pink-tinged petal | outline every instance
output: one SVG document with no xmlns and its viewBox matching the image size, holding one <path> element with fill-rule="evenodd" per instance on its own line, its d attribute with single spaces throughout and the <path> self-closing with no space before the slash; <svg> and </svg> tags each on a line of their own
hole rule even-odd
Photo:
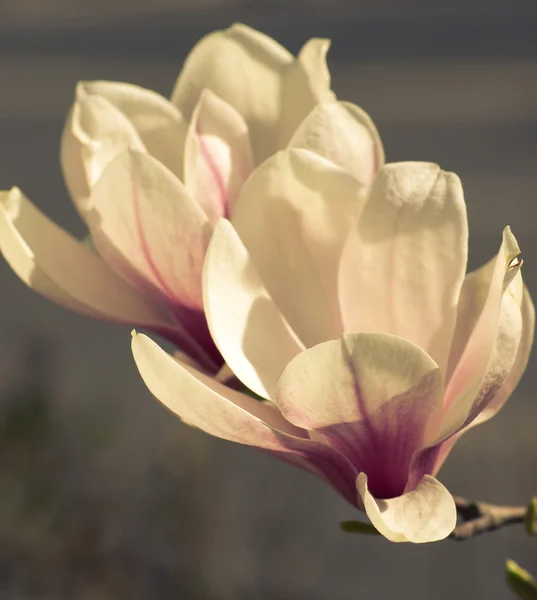
<svg viewBox="0 0 537 600">
<path fill-rule="evenodd" d="M 522 298 L 521 289 L 521 280 L 514 281 L 521 267 L 520 250 L 513 234 L 508 227 L 503 232 L 503 241 L 496 259 L 467 278 L 461 297 L 461 313 L 458 330 L 454 340 L 454 350 L 460 357 L 455 366 L 446 388 L 444 403 L 446 413 L 439 440 L 444 439 L 476 416 L 475 408 L 484 408 L 488 402 L 485 396 L 489 392 L 493 395 L 506 378 L 514 362 L 521 333 L 521 319 L 519 306 Z M 466 335 L 466 344 L 460 344 Z"/>
<path fill-rule="evenodd" d="M 522 322 L 521 335 L 515 360 L 508 375 L 492 400 L 477 416 L 474 421 L 470 424 L 470 427 L 483 423 L 496 415 L 516 388 L 526 368 L 533 343 L 535 327 L 535 309 L 530 295 L 528 290 L 524 285 L 520 311 L 521 309 Z"/>
<path fill-rule="evenodd" d="M 202 310 L 201 276 L 204 257 L 211 233 L 211 228 L 206 215 L 190 196 L 181 182 L 164 166 L 148 154 L 127 150 L 117 155 L 107 168 L 93 190 L 91 198 L 92 208 L 88 221 L 95 244 L 99 251 L 110 264 L 135 284 L 155 294 L 173 309 Z"/>
<path fill-rule="evenodd" d="M 444 539 L 452 532 L 456 525 L 457 515 L 455 503 L 452 496 L 444 486 L 433 477 L 427 475 L 423 477 L 414 490 L 405 493 L 400 496 L 386 500 L 375 498 L 368 489 L 368 476 L 364 473 L 359 473 L 357 480 L 357 489 L 363 503 L 365 511 L 372 523 L 380 533 L 390 541 L 397 542 L 426 543 Z"/>
<path fill-rule="evenodd" d="M 370 117 L 356 105 L 346 102 L 318 104 L 298 127 L 290 142 L 290 147 L 303 148 L 314 152 L 326 158 L 357 178 L 364 185 L 369 187 L 377 171 L 384 165 L 384 153 L 379 134 Z"/>
<path fill-rule="evenodd" d="M 286 365 L 303 347 L 288 326 L 260 279 L 247 251 L 229 221 L 222 219 L 216 225 L 207 254 L 204 270 L 204 306 L 211 334 L 224 359 L 236 376 L 255 393 L 265 398 L 273 397 L 277 382 Z"/>
<path fill-rule="evenodd" d="M 343 320 L 345 331 L 379 331 L 403 336 L 426 350 L 445 372 L 455 323 L 457 303 L 466 268 L 468 235 L 466 212 L 461 184 L 456 175 L 444 172 L 435 164 L 410 162 L 385 165 L 375 178 L 367 204 L 347 241 L 342 260 L 339 285 Z"/>
<path fill-rule="evenodd" d="M 128 118 L 104 97 L 87 95 L 83 86 L 78 85 L 75 102 L 71 109 L 62 133 L 60 157 L 62 169 L 65 181 L 72 198 L 82 218 L 86 219 L 90 191 L 106 167 L 117 154 L 126 148 L 133 148 L 144 152 L 145 147 L 133 125 Z"/>
<path fill-rule="evenodd" d="M 287 420 L 299 427 L 317 432 L 352 463 L 358 472 L 367 472 L 372 493 L 383 498 L 398 496 L 406 489 L 410 463 L 415 451 L 431 442 L 442 415 L 442 381 L 438 366 L 423 350 L 405 339 L 385 334 L 360 334 L 345 334 L 342 339 L 325 342 L 303 352 L 289 363 L 278 383 L 276 402 Z"/>
<path fill-rule="evenodd" d="M 108 81 L 89 81 L 79 83 L 79 89 L 83 90 L 86 95 L 104 98 L 124 115 L 134 127 L 148 152 L 163 164 L 181 179 L 183 178 L 183 147 L 188 125 L 181 113 L 174 104 L 156 92 L 128 83 Z"/>
<path fill-rule="evenodd" d="M 364 201 L 364 188 L 351 176 L 316 154 L 300 149 L 290 149 L 276 154 L 255 170 L 244 186 L 231 221 L 249 252 L 263 282 L 283 315 L 306 347 L 322 341 L 339 337 L 343 331 L 337 291 L 337 272 L 343 243 Z"/>
<path fill-rule="evenodd" d="M 209 90 L 204 90 L 194 111 L 187 135 L 185 149 L 185 173 L 184 182 L 191 195 L 203 208 L 213 225 L 219 217 L 227 217 L 231 213 L 240 190 L 254 167 L 247 125 L 241 115 L 229 104 L 219 98 Z"/>
<path fill-rule="evenodd" d="M 322 103 L 334 102 L 336 98 L 331 89 L 331 77 L 326 61 L 326 56 L 330 46 L 330 39 L 312 38 L 305 43 L 294 62 L 290 64 L 285 75 L 283 90 L 280 147 L 286 147 L 300 124 L 317 104 Z"/>
<path fill-rule="evenodd" d="M 308 470 L 325 479 L 352 503 L 356 505 L 356 496 L 353 485 L 356 474 L 349 463 L 336 451 L 325 444 L 309 439 L 307 432 L 288 423 L 272 404 L 260 402 L 227 387 L 190 367 L 181 365 L 146 336 L 134 334 L 132 346 L 135 361 L 142 377 L 152 394 L 185 422 L 219 438 L 255 447 Z"/>
<path fill-rule="evenodd" d="M 174 321 L 168 311 L 140 294 L 110 268 L 100 257 L 85 244 L 75 239 L 42 214 L 16 187 L 9 192 L 0 192 L 0 248 L 4 257 L 23 282 L 36 291 L 67 308 L 92 317 L 169 332 L 175 328 Z"/>
<path fill-rule="evenodd" d="M 293 61 L 292 55 L 270 37 L 242 24 L 236 24 L 226 30 L 214 32 L 205 37 L 192 49 L 185 62 L 172 94 L 172 101 L 186 117 L 190 118 L 203 90 L 208 88 L 231 105 L 244 117 L 250 131 L 255 159 L 258 164 L 279 148 L 283 77 L 288 67 Z"/>
</svg>

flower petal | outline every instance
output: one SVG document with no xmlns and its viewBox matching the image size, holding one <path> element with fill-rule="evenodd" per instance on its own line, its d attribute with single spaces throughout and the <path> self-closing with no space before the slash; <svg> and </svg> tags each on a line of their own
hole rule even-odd
<svg viewBox="0 0 537 600">
<path fill-rule="evenodd" d="M 367 473 L 373 493 L 378 497 L 390 497 L 402 494 L 407 484 L 410 463 L 416 450 L 432 441 L 430 435 L 436 433 L 442 414 L 442 380 L 438 366 L 423 350 L 405 339 L 385 334 L 359 334 L 345 334 L 342 339 L 325 342 L 303 352 L 293 359 L 283 373 L 278 384 L 276 402 L 286 419 L 299 427 L 315 431 L 350 460 L 357 470 Z"/>
<path fill-rule="evenodd" d="M 306 42 L 300 51 L 295 61 L 290 64 L 285 75 L 284 84 L 282 110 L 280 148 L 287 146 L 297 128 L 315 106 L 320 103 L 334 102 L 336 98 L 331 89 L 331 79 L 329 70 L 326 63 L 326 56 L 330 46 L 330 39 L 312 38 Z"/>
<path fill-rule="evenodd" d="M 475 409 L 483 400 L 482 396 L 496 385 L 503 383 L 513 364 L 521 334 L 521 319 L 519 306 L 521 301 L 521 280 L 514 281 L 521 267 L 520 252 L 516 239 L 507 227 L 503 234 L 503 242 L 495 260 L 468 277 L 461 295 L 461 314 L 454 342 L 454 350 L 459 358 L 446 387 L 444 403 L 446 414 L 439 440 L 457 431 L 466 422 L 475 417 Z M 502 379 L 490 385 L 495 378 L 494 373 Z M 505 326 L 498 327 L 503 321 Z M 515 292 L 518 298 L 512 298 Z"/>
<path fill-rule="evenodd" d="M 446 366 L 455 322 L 457 303 L 466 268 L 467 252 L 467 227 L 466 212 L 460 180 L 455 174 L 442 172 L 437 165 L 427 163 L 397 163 L 387 165 L 379 172 L 373 184 L 369 200 L 347 242 L 344 250 L 340 272 L 340 292 L 343 322 L 346 331 L 380 331 L 405 337 L 425 349 L 444 371 Z"/>
<path fill-rule="evenodd" d="M 236 376 L 255 393 L 265 398 L 273 397 L 278 379 L 289 361 L 303 348 L 283 318 L 279 310 L 264 287 L 246 250 L 230 222 L 223 219 L 217 223 L 207 254 L 204 270 L 204 306 L 211 334 L 224 359 Z"/>
<path fill-rule="evenodd" d="M 339 337 L 343 333 L 337 291 L 337 272 L 343 242 L 363 201 L 364 189 L 354 178 L 316 154 L 300 149 L 290 149 L 276 154 L 255 170 L 244 186 L 231 221 L 249 252 L 263 282 L 284 316 L 306 347 L 322 341 Z"/>
<path fill-rule="evenodd" d="M 183 178 L 183 147 L 188 125 L 181 113 L 174 104 L 156 92 L 128 83 L 108 81 L 92 81 L 79 83 L 77 94 L 82 90 L 87 95 L 105 98 L 109 102 L 117 109 L 132 123 L 147 151 L 181 179 Z"/>
<path fill-rule="evenodd" d="M 202 210 L 191 198 L 181 182 L 164 166 L 148 154 L 127 150 L 119 153 L 106 169 L 91 193 L 92 211 L 88 215 L 88 221 L 94 241 L 99 251 L 111 265 L 135 284 L 154 294 L 173 308 L 177 306 L 198 310 L 202 308 L 201 287 L 202 266 L 211 231 L 207 217 Z"/>
<path fill-rule="evenodd" d="M 203 89 L 208 88 L 234 107 L 243 116 L 249 127 L 255 159 L 259 163 L 278 149 L 279 145 L 283 76 L 293 59 L 292 55 L 270 37 L 242 24 L 235 24 L 227 30 L 214 32 L 205 37 L 192 49 L 185 62 L 172 94 L 172 101 L 188 119 L 191 116 Z"/>
<path fill-rule="evenodd" d="M 365 511 L 372 523 L 383 536 L 394 542 L 404 542 L 421 543 L 437 541 L 446 538 L 455 528 L 457 517 L 456 507 L 453 498 L 446 488 L 436 479 L 428 475 L 424 476 L 415 489 L 398 497 L 385 500 L 375 498 L 368 490 L 368 479 L 365 473 L 359 473 L 357 480 L 357 489 L 363 503 Z"/>
<path fill-rule="evenodd" d="M 237 392 L 185 365 L 181 365 L 146 336 L 134 335 L 132 343 L 134 358 L 141 375 L 152 394 L 185 422 L 217 437 L 258 448 L 321 476 L 330 483 L 352 503 L 356 503 L 355 493 L 352 488 L 354 470 L 341 455 L 325 444 L 309 439 L 306 432 L 288 423 L 273 405 L 257 401 L 247 395 Z"/>
<path fill-rule="evenodd" d="M 22 281 L 37 292 L 70 309 L 88 316 L 156 329 L 169 329 L 174 327 L 174 321 L 168 312 L 140 294 L 118 275 L 93 251 L 85 244 L 76 240 L 41 213 L 16 187 L 9 192 L 0 192 L 0 248 L 5 258 Z"/>
<path fill-rule="evenodd" d="M 133 148 L 144 152 L 145 147 L 132 123 L 114 106 L 105 97 L 88 95 L 80 85 L 77 87 L 76 100 L 69 114 L 62 134 L 60 158 L 65 181 L 75 205 L 85 220 L 88 207 L 88 200 L 92 187 L 100 177 L 104 169 L 117 154 L 126 148 Z"/>
<path fill-rule="evenodd" d="M 289 147 L 303 148 L 314 152 L 326 158 L 357 178 L 365 187 L 370 185 L 376 173 L 384 163 L 384 153 L 379 134 L 369 116 L 356 105 L 345 102 L 319 104 L 315 107 L 305 120 L 301 123 L 290 141 Z"/>
<path fill-rule="evenodd" d="M 213 225 L 219 217 L 227 217 L 232 211 L 236 200 L 242 186 L 254 167 L 247 125 L 241 115 L 230 105 L 219 98 L 209 90 L 204 90 L 194 111 L 186 139 L 185 154 L 185 184 L 191 195 L 203 208 Z"/>
</svg>

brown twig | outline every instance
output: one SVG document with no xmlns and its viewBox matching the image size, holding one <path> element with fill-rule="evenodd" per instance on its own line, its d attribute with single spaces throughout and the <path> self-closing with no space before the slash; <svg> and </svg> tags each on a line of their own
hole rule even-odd
<svg viewBox="0 0 537 600">
<path fill-rule="evenodd" d="M 490 531 L 503 527 L 507 525 L 525 523 L 527 518 L 528 506 L 505 506 L 495 505 L 484 502 L 473 502 L 461 497 L 454 497 L 458 513 L 463 522 L 458 524 L 450 536 L 452 539 L 460 541 Z"/>
</svg>

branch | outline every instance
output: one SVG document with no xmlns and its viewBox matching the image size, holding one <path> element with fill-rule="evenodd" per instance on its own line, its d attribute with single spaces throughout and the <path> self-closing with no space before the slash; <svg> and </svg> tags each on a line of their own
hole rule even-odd
<svg viewBox="0 0 537 600">
<path fill-rule="evenodd" d="M 533 498 L 528 506 L 505 506 L 495 505 L 484 502 L 473 502 L 460 497 L 454 497 L 458 513 L 463 522 L 457 525 L 450 537 L 455 540 L 461 541 L 480 534 L 514 524 L 525 524 L 529 534 L 537 534 L 537 497 Z"/>
</svg>

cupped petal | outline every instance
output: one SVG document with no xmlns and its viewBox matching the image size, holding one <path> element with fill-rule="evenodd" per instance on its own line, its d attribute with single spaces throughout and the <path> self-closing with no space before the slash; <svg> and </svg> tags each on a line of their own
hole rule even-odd
<svg viewBox="0 0 537 600">
<path fill-rule="evenodd" d="M 331 76 L 326 62 L 326 58 L 330 45 L 330 39 L 312 38 L 304 44 L 297 57 L 288 67 L 284 80 L 282 109 L 280 147 L 282 148 L 287 146 L 297 128 L 315 106 L 320 103 L 334 102 L 336 98 L 331 89 Z"/>
<path fill-rule="evenodd" d="M 202 92 L 206 88 L 213 91 L 222 99 L 230 104 L 243 116 L 249 127 L 255 160 L 259 163 L 278 149 L 280 141 L 281 102 L 283 91 L 283 77 L 288 67 L 293 61 L 292 55 L 270 37 L 242 24 L 235 24 L 226 30 L 214 32 L 203 38 L 192 50 L 188 56 L 174 88 L 171 100 L 189 120 Z"/>
<path fill-rule="evenodd" d="M 290 147 L 303 148 L 314 152 L 326 158 L 357 178 L 364 185 L 369 187 L 377 171 L 384 165 L 384 153 L 379 134 L 369 115 L 357 106 L 348 102 L 335 102 L 318 104 L 297 128 L 289 144 Z"/>
<path fill-rule="evenodd" d="M 470 425 L 470 427 L 481 424 L 496 415 L 516 388 L 527 366 L 534 338 L 535 324 L 535 309 L 530 295 L 528 289 L 524 285 L 521 305 L 520 309 L 522 318 L 522 322 L 521 333 L 515 360 L 507 376 L 499 389 L 487 406 L 481 411 Z"/>
<path fill-rule="evenodd" d="M 254 168 L 253 160 L 247 124 L 239 113 L 229 104 L 221 99 L 209 90 L 204 90 L 194 111 L 186 138 L 184 180 L 187 189 L 204 210 L 213 225 L 219 217 L 228 217 L 233 210 L 235 202 L 242 186 Z"/>
<path fill-rule="evenodd" d="M 60 157 L 63 174 L 68 189 L 75 205 L 83 218 L 86 219 L 89 197 L 92 188 L 106 167 L 117 154 L 126 148 L 131 148 L 145 152 L 145 147 L 135 128 L 129 119 L 106 98 L 87 94 L 79 84 L 77 88 L 76 100 L 70 111 L 62 133 Z"/>
<path fill-rule="evenodd" d="M 90 211 L 87 218 L 94 242 L 102 256 L 116 269 L 136 285 L 157 296 L 172 308 L 182 307 L 199 311 L 202 307 L 201 284 L 202 268 L 206 250 L 211 234 L 211 228 L 206 215 L 197 203 L 192 199 L 179 179 L 164 166 L 148 154 L 126 149 L 115 157 L 92 190 Z"/>
<path fill-rule="evenodd" d="M 454 174 L 441 171 L 437 164 L 410 162 L 385 165 L 375 178 L 368 201 L 346 243 L 341 263 L 339 285 L 343 323 L 346 331 L 379 331 L 402 336 L 423 347 L 445 372 L 455 322 L 458 298 L 466 270 L 468 233 L 466 211 L 460 179 Z"/>
<path fill-rule="evenodd" d="M 519 274 L 521 263 L 519 246 L 510 229 L 506 228 L 503 234 L 503 241 L 496 259 L 469 276 L 465 283 L 461 297 L 460 317 L 454 341 L 453 351 L 459 356 L 446 388 L 444 402 L 445 416 L 439 440 L 444 439 L 475 418 L 479 408 L 483 409 L 504 382 L 514 362 L 520 340 L 522 328 L 520 306 L 522 299 L 522 281 Z"/>
<path fill-rule="evenodd" d="M 181 365 L 145 335 L 133 335 L 132 348 L 136 364 L 144 381 L 152 394 L 186 423 L 219 438 L 255 447 L 268 452 L 279 458 L 310 471 L 326 480 L 352 503 L 356 505 L 356 495 L 352 485 L 356 475 L 350 464 L 336 451 L 325 444 L 309 439 L 307 432 L 287 422 L 273 404 L 260 402 L 244 394 L 237 392 L 185 365 Z"/>
<path fill-rule="evenodd" d="M 183 150 L 188 124 L 176 106 L 167 99 L 154 91 L 135 85 L 127 83 L 110 81 L 90 81 L 78 83 L 77 95 L 86 95 L 104 98 L 127 118 L 134 127 L 148 152 L 163 164 L 181 179 L 183 178 Z"/>
<path fill-rule="evenodd" d="M 310 346 L 325 340 L 338 338 L 343 332 L 337 290 L 337 272 L 344 240 L 363 204 L 365 191 L 355 178 L 316 154 L 300 149 L 290 149 L 276 154 L 255 170 L 244 186 L 231 221 L 249 252 L 263 282 L 284 316 L 305 346 Z"/>
<path fill-rule="evenodd" d="M 456 525 L 457 515 L 455 503 L 450 493 L 438 480 L 428 475 L 424 476 L 416 488 L 397 497 L 386 500 L 375 498 L 368 489 L 368 476 L 364 473 L 359 473 L 356 484 L 358 492 L 366 513 L 375 527 L 384 537 L 393 542 L 404 542 L 421 543 L 437 541 L 444 539 L 452 532 Z"/>
<path fill-rule="evenodd" d="M 174 328 L 175 322 L 167 310 L 140 294 L 118 275 L 91 249 L 60 228 L 36 208 L 16 187 L 9 192 L 0 192 L 0 249 L 4 257 L 21 280 L 37 292 L 65 307 L 88 316 L 133 325 L 166 331 Z"/>
<path fill-rule="evenodd" d="M 204 307 L 211 334 L 225 361 L 238 378 L 255 393 L 265 398 L 273 398 L 277 382 L 287 363 L 303 348 L 263 285 L 247 251 L 229 221 L 222 219 L 216 225 L 208 250 L 204 270 L 204 283 L 203 287 Z"/>
<path fill-rule="evenodd" d="M 351 461 L 358 471 L 367 473 L 369 484 L 375 496 L 386 498 L 400 495 L 406 489 L 410 463 L 415 452 L 432 441 L 431 434 L 436 433 L 442 414 L 442 378 L 437 364 L 419 347 L 402 338 L 385 334 L 345 334 L 342 339 L 324 342 L 299 354 L 288 365 L 278 383 L 276 402 L 286 419 L 298 427 L 315 431 Z"/>
</svg>

